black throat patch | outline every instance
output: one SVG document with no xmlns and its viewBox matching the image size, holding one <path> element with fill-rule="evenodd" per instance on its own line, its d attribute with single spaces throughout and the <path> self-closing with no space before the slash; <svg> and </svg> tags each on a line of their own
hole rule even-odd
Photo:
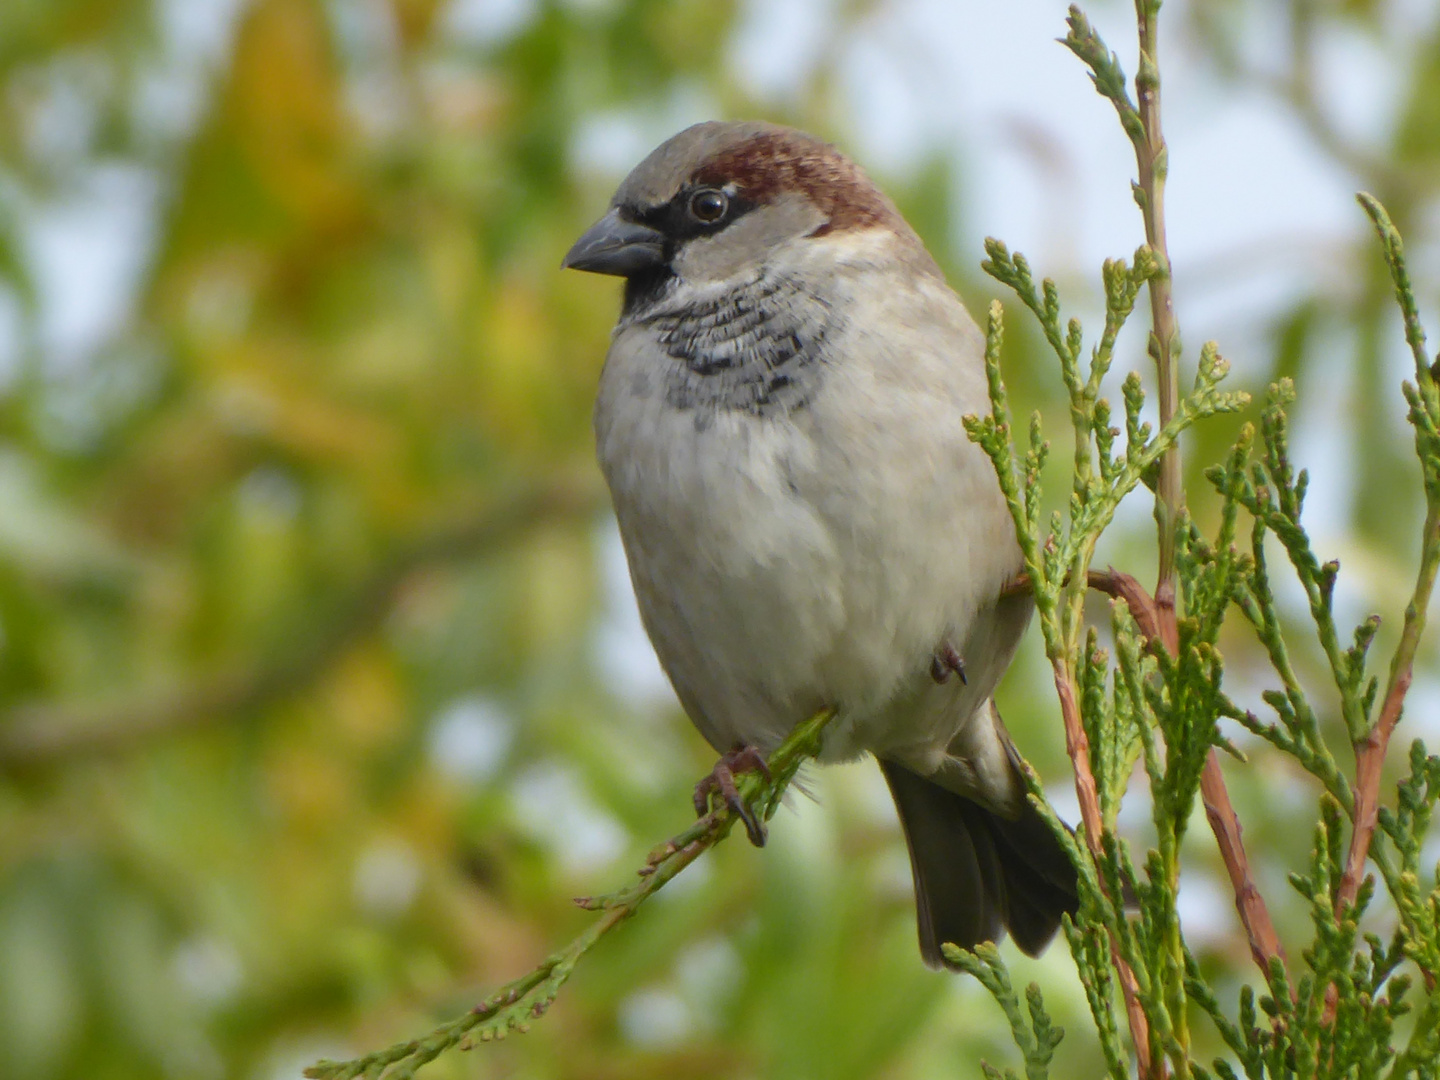
<svg viewBox="0 0 1440 1080">
<path fill-rule="evenodd" d="M 660 313 L 635 319 L 655 331 L 662 350 L 677 362 L 665 373 L 666 403 L 680 410 L 697 410 L 697 424 L 719 410 L 745 411 L 757 415 L 793 412 L 805 408 L 822 379 L 822 347 L 834 317 L 829 304 L 789 279 L 764 277 L 719 296 L 678 308 L 664 305 Z"/>
</svg>

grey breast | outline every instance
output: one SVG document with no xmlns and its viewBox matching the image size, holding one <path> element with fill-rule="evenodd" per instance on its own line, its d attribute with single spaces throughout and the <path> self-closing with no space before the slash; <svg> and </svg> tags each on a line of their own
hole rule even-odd
<svg viewBox="0 0 1440 1080">
<path fill-rule="evenodd" d="M 666 399 L 671 408 L 696 411 L 698 424 L 718 410 L 737 410 L 759 415 L 788 413 L 804 408 L 817 389 L 822 375 L 823 346 L 835 317 L 830 305 L 791 278 L 764 276 L 718 295 L 662 305 L 655 312 L 635 319 L 651 328 L 664 352 L 677 362 L 666 373 Z"/>
</svg>

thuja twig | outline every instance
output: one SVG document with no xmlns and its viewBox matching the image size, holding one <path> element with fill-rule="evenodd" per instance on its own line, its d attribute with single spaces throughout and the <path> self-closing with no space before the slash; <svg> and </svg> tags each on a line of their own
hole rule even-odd
<svg viewBox="0 0 1440 1080">
<path fill-rule="evenodd" d="M 1158 266 L 1146 285 L 1151 302 L 1152 326 L 1149 349 L 1157 371 L 1157 406 L 1162 427 L 1175 414 L 1179 403 L 1178 366 L 1179 342 L 1172 297 L 1172 272 L 1168 253 L 1164 207 L 1164 187 L 1168 172 L 1168 151 L 1161 127 L 1160 82 L 1158 62 L 1158 17 L 1162 0 L 1135 0 L 1139 31 L 1139 64 L 1135 80 L 1143 138 L 1134 141 L 1139 177 L 1135 193 L 1144 221 L 1147 244 Z M 1161 457 L 1157 486 L 1157 516 L 1159 523 L 1159 575 L 1155 598 L 1162 615 L 1162 630 L 1172 633 L 1175 619 L 1174 575 L 1176 522 L 1185 502 L 1178 445 L 1171 445 Z M 1167 638 L 1166 645 L 1173 653 L 1176 641 Z"/>
<path fill-rule="evenodd" d="M 511 1032 L 525 1033 L 531 1021 L 544 1015 L 580 959 L 604 936 L 633 915 L 647 899 L 730 833 L 737 817 L 722 803 L 677 835 L 653 849 L 638 872 L 638 880 L 616 893 L 576 899 L 580 907 L 603 913 L 588 929 L 525 975 L 505 985 L 468 1012 L 437 1027 L 426 1036 L 343 1062 L 323 1060 L 306 1069 L 304 1075 L 315 1080 L 410 1080 L 418 1069 L 453 1047 L 467 1049 L 477 1043 L 503 1039 Z M 835 713 L 827 708 L 799 724 L 769 758 L 770 780 L 749 772 L 736 779 L 741 796 L 764 821 L 771 818 L 802 763 L 818 753 L 822 732 Z"/>
<path fill-rule="evenodd" d="M 1252 873 L 1243 843 L 1241 827 L 1222 779 L 1207 790 L 1207 781 L 1213 769 L 1218 776 L 1218 753 L 1211 750 L 1201 781 L 1202 798 L 1208 821 L 1215 836 L 1234 892 L 1236 909 L 1246 933 L 1252 957 L 1261 971 L 1268 971 L 1272 957 L 1284 958 L 1284 951 Z M 1166 620 L 1160 607 L 1134 577 L 1111 568 L 1103 572 L 1090 571 L 1089 588 L 1125 601 L 1133 618 L 1147 640 L 1161 642 L 1173 656 L 1176 642 L 1166 642 L 1164 632 L 1175 629 L 1173 618 Z"/>
<path fill-rule="evenodd" d="M 1060 700 L 1067 752 L 1072 761 L 1077 796 L 1087 845 L 1097 862 L 1103 857 L 1103 825 L 1090 755 L 1089 739 L 1082 722 L 1075 690 L 1068 666 L 1062 657 L 1052 662 L 1055 685 Z M 1121 955 L 1117 943 L 1112 939 L 1110 944 L 1112 959 L 1121 988 L 1141 1080 L 1152 1076 L 1152 1063 L 1150 1025 L 1140 998 L 1139 985 L 1133 969 Z"/>
<path fill-rule="evenodd" d="M 1405 262 L 1402 239 L 1381 203 L 1363 192 L 1357 196 L 1381 239 L 1384 257 L 1391 274 L 1404 321 L 1406 339 L 1415 358 L 1416 382 L 1403 385 L 1423 472 L 1427 509 L 1423 532 L 1421 562 L 1412 596 L 1406 609 L 1401 638 L 1394 655 L 1379 717 L 1354 747 L 1357 756 L 1353 828 L 1344 873 L 1336 895 L 1336 914 L 1355 902 L 1377 820 L 1380 779 L 1386 752 L 1411 682 L 1416 651 L 1425 626 L 1428 605 L 1440 564 L 1440 399 Z"/>
<path fill-rule="evenodd" d="M 1130 100 L 1120 65 L 1077 6 L 1069 9 L 1069 32 L 1064 42 L 1091 70 L 1097 90 L 1113 104 L 1134 150 L 1139 177 L 1133 191 L 1144 221 L 1147 245 L 1157 267 L 1147 280 L 1152 319 L 1149 353 L 1156 364 L 1159 414 L 1162 428 L 1178 409 L 1178 332 L 1173 308 L 1171 264 L 1168 255 L 1164 209 L 1164 186 L 1168 171 L 1168 153 L 1161 125 L 1158 31 L 1159 0 L 1136 0 L 1140 59 L 1135 81 L 1138 106 Z M 1251 873 L 1238 817 L 1229 798 L 1217 752 L 1211 749 L 1201 775 L 1201 798 L 1235 894 L 1235 904 L 1257 965 L 1267 976 L 1273 959 L 1284 962 L 1284 954 L 1267 907 Z M 1150 608 L 1155 620 L 1146 635 L 1159 640 L 1173 657 L 1178 647 L 1174 577 L 1176 528 L 1184 503 L 1179 446 L 1172 445 L 1161 455 L 1156 484 L 1156 515 L 1159 528 L 1159 576 Z"/>
<path fill-rule="evenodd" d="M 1202 792 L 1208 820 L 1216 836 L 1235 896 L 1235 906 L 1245 929 L 1252 956 L 1262 971 L 1268 970 L 1271 957 L 1284 957 L 1284 952 L 1252 873 L 1240 834 L 1240 825 L 1222 782 L 1215 793 L 1205 793 L 1202 775 Z M 1163 641 L 1162 632 L 1165 622 L 1160 607 L 1133 576 L 1108 567 L 1105 571 L 1090 570 L 1087 583 L 1089 588 L 1125 602 L 1146 641 Z M 1206 767 L 1218 762 L 1213 750 Z M 1088 742 L 1085 748 L 1088 766 Z"/>
<path fill-rule="evenodd" d="M 1086 845 L 1098 866 L 1106 862 L 1103 819 L 1090 754 L 1090 742 L 1081 715 L 1072 666 L 1073 651 L 1066 634 L 1075 627 L 1069 616 L 1079 604 L 1067 597 L 1062 612 L 1059 593 L 1075 588 L 1074 574 L 1088 575 L 1088 561 L 1096 536 L 1108 525 L 1120 500 L 1138 484 L 1185 427 L 1199 417 L 1236 406 L 1239 401 L 1218 393 L 1217 386 L 1225 371 L 1223 363 L 1213 356 L 1202 365 L 1195 389 L 1153 439 L 1139 426 L 1139 386 L 1127 383 L 1127 423 L 1132 442 L 1122 462 L 1108 454 L 1109 422 L 1099 425 L 1107 432 L 1100 463 L 1101 477 L 1077 477 L 1070 532 L 1061 537 L 1053 529 L 1043 538 L 1040 530 L 1038 479 L 1047 449 L 1036 422 L 1031 429 L 1031 450 L 1025 457 L 1023 483 L 1018 473 L 1008 401 L 999 369 L 1003 334 L 1003 308 L 995 301 L 988 316 L 985 358 L 992 412 L 987 416 L 966 418 L 967 433 L 990 455 L 1014 521 L 1034 593 L 1062 714 Z M 1141 1001 L 1142 996 L 1135 971 L 1112 934 L 1110 945 L 1142 1078 L 1150 1077 L 1159 1049 Z M 992 275 L 1011 284 L 1044 323 L 1058 326 L 1058 302 L 1048 281 L 1042 298 L 1034 290 L 1026 265 L 996 242 L 987 243 Z M 1061 364 L 1072 368 L 1078 359 L 1079 345 L 1062 339 Z M 1119 901 L 1119 881 L 1101 886 L 1113 904 Z M 1071 387 L 1079 387 L 1078 375 L 1071 373 Z M 1080 330 L 1072 324 L 1071 340 Z"/>
<path fill-rule="evenodd" d="M 976 978 L 1000 1005 L 1010 1026 L 1015 1043 L 1025 1057 L 1027 1078 L 1046 1078 L 1055 1054 L 1065 1031 L 1054 1024 L 1044 1007 L 1042 994 L 1037 984 L 1031 983 L 1026 992 L 1028 1019 L 1021 1011 L 1019 998 L 1014 989 L 996 946 L 991 943 L 981 943 L 972 951 L 962 950 L 948 943 L 941 947 L 947 959 Z M 998 1079 L 1003 1074 L 982 1062 L 982 1069 L 987 1077 Z M 1006 1077 L 1015 1076 L 1007 1071 Z"/>
<path fill-rule="evenodd" d="M 1112 102 L 1134 150 L 1139 179 L 1131 188 L 1143 218 L 1147 246 L 1156 266 L 1147 282 L 1152 318 L 1149 352 L 1156 365 L 1159 414 L 1162 428 L 1179 408 L 1178 356 L 1179 344 L 1172 297 L 1171 265 L 1168 256 L 1164 210 L 1164 186 L 1168 171 L 1168 152 L 1161 127 L 1160 84 L 1157 51 L 1159 0 L 1136 0 L 1140 56 L 1135 82 L 1139 107 L 1129 97 L 1122 68 L 1078 7 L 1071 5 L 1067 21 L 1070 29 L 1063 43 L 1090 68 L 1098 92 Z M 1159 526 L 1160 578 L 1156 599 L 1163 609 L 1174 604 L 1173 583 L 1176 523 L 1184 501 L 1178 448 L 1170 447 L 1162 454 L 1157 481 L 1157 517 Z"/>
</svg>

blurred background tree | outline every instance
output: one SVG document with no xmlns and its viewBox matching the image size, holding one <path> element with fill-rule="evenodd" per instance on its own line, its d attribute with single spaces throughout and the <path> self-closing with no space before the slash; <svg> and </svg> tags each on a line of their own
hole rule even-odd
<svg viewBox="0 0 1440 1080">
<path fill-rule="evenodd" d="M 979 235 L 996 233 L 1098 307 L 1098 259 L 1136 246 L 1125 145 L 1078 67 L 1050 40 L 1063 32 L 1063 3 L 625 0 L 7 0 L 0 5 L 0 1061 L 14 1078 L 271 1078 L 415 1033 L 526 968 L 587 919 L 568 898 L 609 887 L 687 816 L 689 788 L 713 756 L 680 715 L 644 644 L 592 459 L 588 410 L 617 300 L 613 286 L 555 268 L 630 164 L 685 122 L 759 114 L 833 137 L 882 179 L 977 311 L 995 289 L 978 275 Z M 1345 561 L 1341 603 L 1399 621 L 1420 505 L 1397 386 L 1405 363 L 1384 271 L 1347 192 L 1373 190 L 1404 229 L 1424 301 L 1440 289 L 1440 6 L 1428 0 L 1190 1 L 1168 15 L 1172 252 L 1186 340 L 1218 337 L 1245 388 L 1290 374 L 1301 390 L 1296 454 L 1314 469 L 1315 535 Z M 434 1077 L 951 1077 L 1007 1050 L 987 996 L 971 980 L 926 972 L 917 958 L 904 845 L 872 765 L 819 772 L 760 853 L 734 843 L 712 853 L 595 953 L 535 1035 L 431 1065 Z M 1305 861 L 1316 791 L 1287 764 L 1236 734 L 1256 764 L 1229 774 L 1282 936 L 1300 908 L 1284 876 Z M 1062 742 L 1037 649 L 1029 648 L 1003 691 L 1007 721 L 1073 821 Z M 1032 964 L 1012 955 L 1018 979 L 1041 973 L 1074 1076 L 1100 1071 L 1064 948 Z M 1221 883 L 1198 874 L 1184 888 L 1214 971 L 1247 962 Z M 1006 364 L 1021 410 L 1062 408 L 1047 362 L 1018 319 Z M 1402 735 L 1440 727 L 1440 656 L 1427 642 Z M 1154 532 L 1140 500 L 1105 554 L 1144 577 Z M 1207 427 L 1185 449 L 1192 478 L 1234 434 L 1231 422 Z M 1225 649 L 1237 698 L 1260 672 L 1239 635 Z M 1218 867 L 1206 830 L 1192 829 L 1193 865 Z M 1130 6 L 1113 0 L 1090 13 L 1123 24 Z M 1116 371 L 1147 367 L 1136 339 Z"/>
</svg>

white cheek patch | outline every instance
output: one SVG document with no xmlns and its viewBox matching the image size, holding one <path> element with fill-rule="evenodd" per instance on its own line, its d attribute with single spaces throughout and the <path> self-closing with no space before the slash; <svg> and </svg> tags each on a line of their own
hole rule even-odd
<svg viewBox="0 0 1440 1080">
<path fill-rule="evenodd" d="M 826 217 L 810 200 L 797 193 L 787 193 L 767 204 L 756 207 L 713 234 L 692 239 L 680 246 L 672 265 L 675 272 L 684 281 L 695 283 L 719 281 L 762 270 L 769 258 L 787 242 L 808 236 L 826 222 Z"/>
</svg>

